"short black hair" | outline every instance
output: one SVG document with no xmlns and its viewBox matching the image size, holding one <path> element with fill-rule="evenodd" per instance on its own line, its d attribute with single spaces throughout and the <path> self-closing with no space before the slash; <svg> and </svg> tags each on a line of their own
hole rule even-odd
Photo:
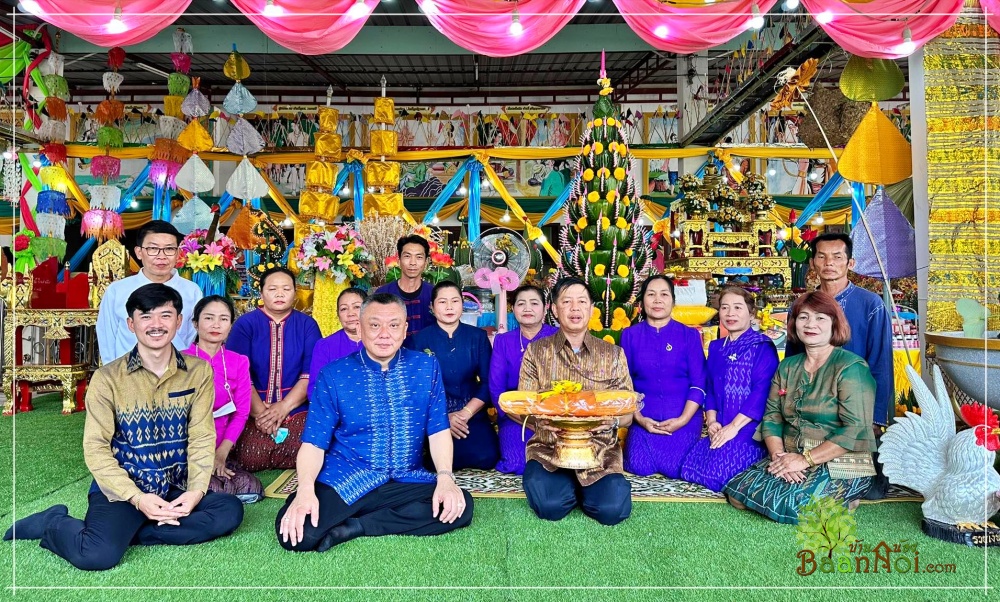
<svg viewBox="0 0 1000 602">
<path fill-rule="evenodd" d="M 136 246 L 143 247 L 145 239 L 149 234 L 164 234 L 173 235 L 176 239 L 179 246 L 185 237 L 170 223 L 162 220 L 153 220 L 140 227 L 137 234 L 136 241 Z"/>
<path fill-rule="evenodd" d="M 816 254 L 818 244 L 824 242 L 842 242 L 845 244 L 847 257 L 848 260 L 852 259 L 853 255 L 853 242 L 849 235 L 842 233 L 826 233 L 818 236 L 809 243 L 813 258 Z"/>
<path fill-rule="evenodd" d="M 532 292 L 538 295 L 544 305 L 546 301 L 546 293 L 539 287 L 534 285 L 528 284 L 519 287 L 511 293 L 511 298 L 513 303 L 516 303 L 519 297 L 523 294 Z"/>
<path fill-rule="evenodd" d="M 146 313 L 171 303 L 179 316 L 182 312 L 183 304 L 181 295 L 174 289 L 164 284 L 158 283 L 151 283 L 142 286 L 133 291 L 126 302 L 126 311 L 129 318 L 133 317 L 136 310 Z"/>
<path fill-rule="evenodd" d="M 432 304 L 436 300 L 442 290 L 450 288 L 455 288 L 458 292 L 461 297 L 462 291 L 461 287 L 454 282 L 449 280 L 443 280 L 433 286 L 431 297 Z"/>
<path fill-rule="evenodd" d="M 338 307 L 341 300 L 344 296 L 350 294 L 360 296 L 362 303 L 366 300 L 368 295 L 366 291 L 356 287 L 350 287 L 340 292 L 337 298 Z"/>
<path fill-rule="evenodd" d="M 579 285 L 584 287 L 592 304 L 595 302 L 593 294 L 586 282 L 580 278 L 571 276 L 559 279 L 555 284 L 552 291 L 552 301 L 557 302 L 562 293 L 571 286 Z"/>
<path fill-rule="evenodd" d="M 401 257 L 405 245 L 414 244 L 421 246 L 425 253 L 425 256 L 430 256 L 430 246 L 428 241 L 424 237 L 414 234 L 399 238 L 396 245 L 397 251 L 397 257 Z"/>
<path fill-rule="evenodd" d="M 671 297 L 676 300 L 674 280 L 662 274 L 655 274 L 648 277 L 641 285 L 638 293 L 637 302 L 640 314 L 644 318 L 645 316 L 643 300 L 650 283 L 657 280 L 661 280 L 667 283 L 670 291 Z"/>
<path fill-rule="evenodd" d="M 259 279 L 260 289 L 263 290 L 267 279 L 272 276 L 278 274 L 285 274 L 292 280 L 293 286 L 295 283 L 295 276 L 293 272 L 286 267 L 278 265 L 263 272 Z"/>
<path fill-rule="evenodd" d="M 400 297 L 391 293 L 375 293 L 366 298 L 362 305 L 361 312 L 363 313 L 369 306 L 374 304 L 386 306 L 391 305 L 396 305 L 402 309 L 407 314 L 407 309 L 404 300 Z"/>
</svg>

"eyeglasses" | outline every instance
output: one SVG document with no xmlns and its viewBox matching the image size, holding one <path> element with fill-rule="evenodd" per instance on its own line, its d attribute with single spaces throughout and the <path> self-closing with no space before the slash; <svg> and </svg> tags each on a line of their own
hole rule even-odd
<svg viewBox="0 0 1000 602">
<path fill-rule="evenodd" d="M 178 251 L 178 247 L 159 247 L 152 246 L 148 247 L 141 247 L 145 252 L 147 254 L 151 256 L 158 256 L 162 254 L 169 257 L 176 255 Z"/>
</svg>

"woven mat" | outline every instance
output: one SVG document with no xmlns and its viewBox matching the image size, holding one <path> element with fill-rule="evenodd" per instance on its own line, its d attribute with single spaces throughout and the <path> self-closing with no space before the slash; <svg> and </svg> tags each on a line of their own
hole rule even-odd
<svg viewBox="0 0 1000 602">
<path fill-rule="evenodd" d="M 632 497 L 634 501 L 664 502 L 697 502 L 724 503 L 725 499 L 723 495 L 692 483 L 660 476 L 643 477 L 626 474 L 632 486 Z M 495 471 L 471 470 L 462 470 L 455 473 L 457 484 L 477 498 L 525 498 L 520 476 L 503 474 Z M 294 470 L 286 470 L 265 489 L 265 497 L 285 499 L 297 489 L 297 476 Z M 924 499 L 918 494 L 907 489 L 892 485 L 885 500 L 863 501 L 861 503 L 910 502 L 920 502 Z"/>
</svg>

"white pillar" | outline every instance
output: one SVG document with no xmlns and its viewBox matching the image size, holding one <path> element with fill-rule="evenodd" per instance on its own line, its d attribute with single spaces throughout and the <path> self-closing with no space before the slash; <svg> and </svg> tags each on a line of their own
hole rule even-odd
<svg viewBox="0 0 1000 602">
<path fill-rule="evenodd" d="M 911 55 L 908 60 L 910 105 L 913 203 L 918 289 L 918 312 L 920 321 L 919 338 L 922 364 L 926 344 L 924 334 L 927 327 L 928 278 L 929 274 L 929 202 L 926 103 L 923 63 L 924 52 L 922 48 Z M 927 373 L 922 367 L 922 375 Z"/>
</svg>

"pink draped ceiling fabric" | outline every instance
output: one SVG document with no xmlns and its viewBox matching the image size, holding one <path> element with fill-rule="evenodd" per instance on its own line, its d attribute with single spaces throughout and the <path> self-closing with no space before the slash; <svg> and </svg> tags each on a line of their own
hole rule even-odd
<svg viewBox="0 0 1000 602">
<path fill-rule="evenodd" d="M 276 0 L 274 4 L 284 13 L 279 16 L 264 15 L 266 0 L 230 0 L 234 5 L 269 38 L 289 50 L 306 55 L 319 55 L 339 51 L 355 37 L 366 22 L 372 11 L 378 4 L 380 0 L 364 0 L 364 4 L 357 4 L 355 0 Z"/>
<path fill-rule="evenodd" d="M 981 7 L 986 15 L 987 24 L 996 31 L 1000 32 L 1000 0 L 980 0 Z"/>
<path fill-rule="evenodd" d="M 830 37 L 849 53 L 868 58 L 896 59 L 908 55 L 948 29 L 956 22 L 964 4 L 964 0 L 875 0 L 862 4 L 851 4 L 838 0 L 801 0 L 802 4 Z M 910 29 L 914 46 L 910 48 L 904 46 L 903 32 L 906 27 Z"/>
<path fill-rule="evenodd" d="M 613 0 L 629 27 L 646 42 L 657 49 L 680 54 L 689 54 L 726 43 L 745 31 L 753 14 L 752 7 L 756 3 L 761 15 L 766 15 L 779 0 L 734 0 L 701 6 L 663 4 L 657 0 Z"/>
<path fill-rule="evenodd" d="M 522 34 L 512 36 L 511 29 L 515 3 L 490 0 L 419 0 L 419 6 L 433 26 L 455 44 L 470 51 L 492 57 L 508 57 L 530 52 L 545 44 L 577 14 L 587 0 L 521 0 L 516 3 Z"/>
<path fill-rule="evenodd" d="M 171 25 L 190 6 L 191 0 L 121 0 L 122 11 L 121 18 L 128 30 L 120 32 L 109 31 L 108 25 L 114 15 L 116 4 L 113 0 L 36 0 L 40 10 L 36 16 L 58 28 L 73 34 L 95 45 L 106 48 L 136 44 L 148 40 Z"/>
</svg>

